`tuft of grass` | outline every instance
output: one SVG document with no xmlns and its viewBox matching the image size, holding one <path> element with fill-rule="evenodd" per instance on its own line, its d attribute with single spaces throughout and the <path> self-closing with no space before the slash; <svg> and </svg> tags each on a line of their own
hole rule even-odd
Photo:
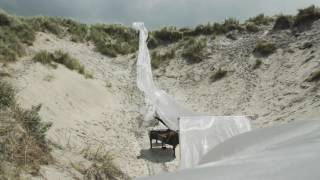
<svg viewBox="0 0 320 180">
<path fill-rule="evenodd" d="M 7 26 L 11 25 L 12 21 L 10 16 L 5 12 L 1 10 L 0 11 L 0 26 Z"/>
<path fill-rule="evenodd" d="M 36 106 L 29 110 L 22 109 L 15 102 L 15 96 L 14 89 L 10 84 L 0 81 L 0 89 L 1 109 L 0 114 L 1 118 L 0 125 L 0 157 L 1 161 L 0 166 L 5 164 L 10 167 L 16 170 L 14 174 L 16 174 L 18 178 L 21 171 L 28 172 L 34 175 L 37 175 L 41 165 L 50 163 L 52 159 L 49 146 L 46 140 L 46 133 L 52 124 L 48 123 L 44 123 L 38 114 L 41 106 Z M 7 171 L 1 172 L 1 166 L 0 169 L 1 174 L 0 177 L 5 179 L 10 178 L 13 174 Z"/>
<path fill-rule="evenodd" d="M 220 33 L 225 33 L 236 30 L 240 30 L 241 32 L 242 28 L 238 20 L 234 18 L 229 18 L 227 19 L 226 19 L 224 23 L 222 28 L 222 32 Z"/>
<path fill-rule="evenodd" d="M 2 81 L 0 81 L 0 110 L 1 110 L 8 107 L 14 103 L 15 94 L 15 90 L 14 89 L 11 85 L 6 82 Z"/>
<path fill-rule="evenodd" d="M 60 37 L 61 37 L 63 33 L 63 29 L 61 25 L 60 21 L 58 18 L 50 17 L 34 17 L 36 18 L 27 19 L 27 22 L 33 27 L 35 31 L 48 32 L 56 35 Z"/>
<path fill-rule="evenodd" d="M 80 62 L 76 59 L 72 57 L 67 53 L 60 50 L 53 52 L 53 58 L 54 62 L 64 65 L 69 69 L 72 70 L 74 70 L 80 73 L 81 74 L 85 74 L 85 70 L 84 66 L 80 64 Z"/>
<path fill-rule="evenodd" d="M 227 38 L 233 40 L 237 40 L 237 38 L 236 34 L 235 34 L 231 32 L 229 33 L 227 33 L 226 36 Z"/>
<path fill-rule="evenodd" d="M 149 37 L 147 42 L 148 48 L 153 49 L 159 46 L 160 44 L 159 40 L 155 38 L 152 34 L 149 34 Z"/>
<path fill-rule="evenodd" d="M 89 29 L 87 25 L 74 21 L 70 19 L 67 19 L 55 17 L 37 17 L 33 18 L 24 20 L 29 23 L 33 28 L 36 31 L 46 32 L 51 33 L 58 36 L 58 37 L 62 37 L 67 35 L 71 35 L 71 40 L 75 42 L 85 42 L 86 39 L 89 31 Z"/>
<path fill-rule="evenodd" d="M 60 50 L 59 50 L 52 53 L 45 51 L 41 51 L 36 54 L 33 59 L 34 61 L 42 63 L 42 64 L 49 65 L 55 68 L 57 67 L 55 63 L 61 64 L 71 70 L 74 70 L 83 75 L 87 78 L 91 78 L 93 75 L 87 72 L 86 71 L 84 66 L 80 64 L 80 62 L 76 59 L 72 57 L 67 53 Z"/>
<path fill-rule="evenodd" d="M 264 14 L 260 14 L 252 18 L 250 18 L 246 21 L 249 22 L 250 22 L 258 26 L 261 25 L 266 25 L 270 24 L 273 20 L 273 18 L 266 16 Z"/>
<path fill-rule="evenodd" d="M 256 58 L 255 63 L 252 68 L 254 70 L 260 68 L 260 67 L 262 64 L 262 60 L 261 59 L 257 59 Z"/>
<path fill-rule="evenodd" d="M 25 52 L 25 45 L 32 45 L 35 39 L 35 33 L 29 24 L 26 23 L 23 19 L 15 17 L 9 15 L 4 12 L 0 12 L 0 61 L 5 62 L 11 62 L 16 61 L 18 57 L 22 56 Z"/>
<path fill-rule="evenodd" d="M 52 82 L 55 78 L 52 74 L 50 74 L 46 75 L 43 79 L 43 80 L 48 82 Z"/>
<path fill-rule="evenodd" d="M 276 45 L 274 43 L 266 42 L 259 42 L 256 46 L 254 52 L 255 54 L 259 56 L 263 56 L 265 57 L 270 55 L 274 53 L 277 49 Z"/>
<path fill-rule="evenodd" d="M 122 25 L 109 25 L 97 24 L 90 27 L 90 33 L 88 39 L 92 41 L 95 45 L 97 51 L 104 55 L 112 57 L 116 57 L 119 54 L 124 55 L 129 54 L 135 52 L 138 48 L 138 35 L 135 31 L 134 29 L 126 27 Z"/>
<path fill-rule="evenodd" d="M 192 64 L 201 62 L 205 57 L 204 52 L 205 54 L 205 49 L 207 46 L 207 42 L 203 39 L 196 40 L 193 38 L 189 40 L 184 47 L 182 55 L 182 57 L 186 59 L 187 61 L 187 63 Z"/>
<path fill-rule="evenodd" d="M 90 168 L 80 170 L 81 173 L 84 174 L 84 179 L 86 180 L 99 179 L 130 179 L 127 175 L 120 170 L 114 163 L 113 160 L 114 160 L 113 156 L 109 153 L 101 149 L 103 148 L 99 148 L 96 150 L 88 149 L 84 150 L 84 157 L 93 163 Z"/>
<path fill-rule="evenodd" d="M 279 16 L 278 16 L 273 27 L 273 30 L 281 30 L 290 29 L 292 26 L 293 22 L 293 18 L 294 17 L 285 15 L 281 15 Z"/>
<path fill-rule="evenodd" d="M 299 9 L 299 11 L 297 15 L 294 20 L 293 26 L 297 28 L 301 31 L 302 30 L 308 29 L 312 24 L 315 21 L 319 19 L 320 19 L 320 9 L 313 5 L 303 9 Z"/>
<path fill-rule="evenodd" d="M 48 123 L 42 122 L 40 115 L 39 117 L 39 112 L 41 108 L 41 103 L 40 105 L 34 106 L 29 110 L 25 110 L 18 107 L 19 106 L 15 107 L 14 112 L 14 117 L 22 126 L 31 137 L 32 135 L 33 140 L 36 141 L 36 142 L 43 151 L 49 151 L 49 148 L 47 144 L 45 136 L 46 136 L 46 133 L 52 125 L 52 123 Z"/>
<path fill-rule="evenodd" d="M 225 70 L 221 68 L 217 69 L 210 77 L 210 82 L 212 83 L 217 81 L 223 78 L 227 75 L 228 72 Z"/>
<path fill-rule="evenodd" d="M 175 52 L 172 48 L 170 51 L 163 53 L 165 54 L 160 54 L 159 52 L 155 51 L 152 52 L 151 57 L 151 62 L 152 68 L 156 69 L 160 67 L 160 65 L 161 65 L 168 62 L 168 60 L 173 59 L 175 56 Z"/>
<path fill-rule="evenodd" d="M 67 28 L 67 32 L 71 35 L 71 40 L 75 42 L 85 42 L 88 34 L 89 30 L 88 26 L 85 24 L 80 23 L 69 19 L 63 19 L 62 24 Z"/>
<path fill-rule="evenodd" d="M 94 77 L 94 76 L 92 72 L 85 72 L 84 75 L 85 78 L 88 79 L 93 79 Z"/>
<path fill-rule="evenodd" d="M 39 52 L 34 56 L 33 60 L 37 62 L 40 62 L 42 64 L 51 64 L 54 60 L 54 59 L 51 53 L 48 52 L 44 50 L 43 50 Z"/>
<path fill-rule="evenodd" d="M 259 31 L 259 27 L 254 23 L 250 22 L 248 22 L 245 24 L 245 28 L 247 32 L 253 32 L 254 33 Z"/>
<path fill-rule="evenodd" d="M 183 34 L 175 27 L 166 27 L 162 29 L 154 31 L 151 33 L 154 38 L 155 38 L 163 43 L 173 43 L 178 41 L 182 39 L 183 38 Z"/>
</svg>

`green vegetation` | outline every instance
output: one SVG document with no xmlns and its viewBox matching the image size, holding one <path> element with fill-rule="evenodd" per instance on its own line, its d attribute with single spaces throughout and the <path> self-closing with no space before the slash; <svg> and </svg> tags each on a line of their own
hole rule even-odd
<svg viewBox="0 0 320 180">
<path fill-rule="evenodd" d="M 46 32 L 48 32 L 56 35 L 60 37 L 62 36 L 63 32 L 63 28 L 62 28 L 60 19 L 52 17 L 34 17 L 36 18 L 26 19 L 26 21 L 30 24 L 31 24 L 35 31 Z"/>
<path fill-rule="evenodd" d="M 267 25 L 271 23 L 272 21 L 273 23 L 273 18 L 266 16 L 264 14 L 260 14 L 252 18 L 250 18 L 245 22 L 250 22 L 258 26 L 261 25 Z"/>
<path fill-rule="evenodd" d="M 252 33 L 257 32 L 259 31 L 259 28 L 255 23 L 249 22 L 248 21 L 245 25 L 245 29 L 249 32 L 254 32 Z"/>
<path fill-rule="evenodd" d="M 151 62 L 152 68 L 156 69 L 160 67 L 161 64 L 164 64 L 170 62 L 167 60 L 173 59 L 175 56 L 175 52 L 172 48 L 170 51 L 166 52 L 163 54 L 160 53 L 156 51 L 153 51 L 151 54 Z"/>
<path fill-rule="evenodd" d="M 50 149 L 46 140 L 46 133 L 52 124 L 42 122 L 42 121 L 38 113 L 40 109 L 40 105 L 32 108 L 31 110 L 25 110 L 19 107 L 19 105 L 15 103 L 15 93 L 14 89 L 10 84 L 0 81 L 1 117 L 2 121 L 0 121 L 0 157 L 1 165 L 0 170 L 1 174 L 0 178 L 8 179 L 12 178 L 16 179 L 21 173 L 21 169 L 34 175 L 38 174 L 39 169 L 41 164 L 47 164 L 51 162 L 52 158 L 50 154 Z M 13 173 L 2 169 L 4 164 L 11 169 L 15 169 Z"/>
<path fill-rule="evenodd" d="M 59 50 L 52 53 L 45 51 L 41 51 L 36 54 L 33 59 L 34 61 L 39 62 L 43 64 L 50 65 L 50 66 L 55 68 L 57 67 L 55 63 L 61 64 L 68 68 L 68 69 L 77 71 L 78 73 L 82 74 L 87 78 L 91 78 L 94 76 L 93 75 L 85 71 L 85 67 L 83 65 L 82 66 L 78 60 L 72 57 L 67 53 L 64 52 L 60 50 Z"/>
<path fill-rule="evenodd" d="M 193 29 L 189 28 L 184 28 L 178 29 L 175 27 L 166 27 L 160 30 L 157 30 L 150 33 L 149 41 L 148 46 L 150 48 L 154 48 L 160 45 L 165 44 L 174 43 L 189 37 L 192 37 L 202 35 L 214 35 L 226 34 L 231 31 L 236 30 L 243 31 L 244 29 L 239 22 L 239 21 L 233 18 L 228 18 L 230 19 L 226 19 L 223 23 L 212 23 L 214 24 L 209 23 L 205 25 L 201 25 L 197 26 Z"/>
<path fill-rule="evenodd" d="M 275 52 L 277 48 L 275 44 L 274 43 L 266 42 L 259 42 L 256 46 L 254 52 L 256 55 L 263 56 L 265 57 L 270 55 L 274 53 Z"/>
<path fill-rule="evenodd" d="M 71 36 L 71 40 L 75 42 L 84 42 L 86 39 L 89 29 L 87 25 L 85 24 L 79 23 L 75 21 L 68 19 L 61 18 L 55 17 L 37 17 L 33 18 L 24 20 L 29 23 L 34 29 L 36 31 L 48 32 L 57 35 L 58 37 L 62 37 L 67 35 L 68 34 L 72 35 Z"/>
<path fill-rule="evenodd" d="M 186 59 L 187 61 L 187 63 L 192 64 L 201 62 L 205 57 L 205 48 L 207 47 L 207 43 L 205 40 L 201 39 L 196 40 L 196 39 L 193 38 L 186 42 L 186 43 L 183 50 L 182 57 Z"/>
<path fill-rule="evenodd" d="M 217 69 L 210 77 L 210 82 L 212 82 L 212 83 L 217 81 L 223 78 L 227 75 L 228 72 L 225 70 L 221 68 Z"/>
<path fill-rule="evenodd" d="M 293 22 L 293 18 L 294 17 L 285 15 L 281 15 L 279 16 L 278 16 L 273 27 L 273 30 L 281 30 L 290 29 L 292 26 Z"/>
<path fill-rule="evenodd" d="M 85 24 L 79 23 L 75 21 L 68 19 L 64 19 L 63 22 L 64 26 L 68 28 L 67 31 L 70 35 L 71 33 L 71 40 L 75 42 L 85 42 L 88 34 L 89 30 L 88 26 Z"/>
<path fill-rule="evenodd" d="M 7 83 L 2 81 L 0 81 L 0 110 L 1 110 L 8 107 L 14 103 L 14 99 L 15 95 L 13 87 Z"/>
<path fill-rule="evenodd" d="M 111 57 L 115 57 L 119 54 L 123 55 L 135 52 L 138 48 L 138 35 L 135 31 L 134 29 L 126 27 L 122 25 L 108 25 L 99 24 L 91 26 L 91 30 L 88 39 L 94 42 L 97 51 L 103 54 Z"/>
<path fill-rule="evenodd" d="M 173 43 L 178 41 L 182 39 L 183 35 L 176 27 L 166 27 L 162 29 L 152 32 L 152 36 L 159 41 L 163 43 Z"/>
<path fill-rule="evenodd" d="M 159 46 L 160 44 L 159 40 L 155 38 L 152 34 L 149 34 L 148 40 L 147 41 L 147 45 L 149 49 L 153 49 Z"/>
<path fill-rule="evenodd" d="M 256 59 L 255 63 L 252 68 L 252 69 L 256 70 L 255 69 L 261 68 L 260 67 L 262 63 L 262 60 L 260 59 Z"/>
<path fill-rule="evenodd" d="M 94 163 L 88 168 L 84 168 L 84 167 L 73 164 L 73 167 L 77 170 L 82 174 L 84 175 L 84 179 L 87 180 L 96 179 L 100 180 L 105 179 L 130 179 L 127 175 L 120 170 L 114 163 L 113 161 L 114 159 L 112 155 L 101 148 L 99 148 L 95 150 L 88 148 L 84 150 L 83 149 L 83 153 L 84 157 Z"/>
<path fill-rule="evenodd" d="M 52 124 L 50 123 L 46 123 L 42 122 L 40 115 L 39 117 L 39 112 L 41 108 L 41 104 L 37 106 L 33 106 L 30 110 L 24 110 L 18 107 L 15 107 L 14 111 L 15 109 L 14 117 L 22 126 L 30 136 L 32 136 L 41 149 L 45 151 L 48 151 L 49 149 L 46 143 L 46 138 L 45 140 L 46 132 L 48 131 Z"/>
<path fill-rule="evenodd" d="M 315 21 L 319 19 L 320 19 L 320 9 L 315 7 L 314 5 L 311 6 L 304 9 L 300 9 L 294 21 L 293 26 L 299 29 L 299 30 L 303 30 L 309 28 L 312 24 Z"/>
<path fill-rule="evenodd" d="M 229 32 L 231 33 L 227 33 L 226 36 L 227 38 L 233 40 L 237 40 L 237 37 L 235 33 Z"/>
<path fill-rule="evenodd" d="M 9 62 L 16 61 L 18 57 L 22 56 L 25 52 L 24 47 L 26 45 L 32 45 L 32 44 L 35 39 L 35 34 L 33 30 L 30 25 L 29 25 L 20 19 L 10 16 L 4 12 L 2 10 L 0 13 L 0 62 Z"/>
</svg>

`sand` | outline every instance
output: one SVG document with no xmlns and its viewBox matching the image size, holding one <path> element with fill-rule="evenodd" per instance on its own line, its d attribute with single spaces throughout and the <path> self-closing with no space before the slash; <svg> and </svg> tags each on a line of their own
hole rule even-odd
<svg viewBox="0 0 320 180">
<path fill-rule="evenodd" d="M 27 55 L 18 62 L 9 66 L 12 75 L 11 79 L 18 91 L 18 102 L 24 107 L 29 108 L 33 105 L 43 104 L 40 113 L 42 120 L 54 123 L 48 134 L 48 139 L 53 145 L 53 155 L 56 160 L 54 164 L 41 167 L 42 177 L 32 177 L 36 179 L 83 179 L 82 174 L 75 168 L 73 164 L 83 164 L 88 167 L 92 163 L 84 158 L 83 152 L 88 149 L 109 152 L 115 157 L 115 164 L 131 177 L 154 175 L 164 171 L 175 171 L 180 160 L 172 158 L 170 150 L 164 151 L 157 149 L 150 152 L 146 124 L 142 121 L 143 98 L 135 85 L 135 54 L 113 58 L 109 58 L 94 51 L 93 45 L 89 44 L 72 42 L 67 38 L 60 39 L 53 35 L 45 33 L 38 33 L 34 45 L 29 48 Z M 311 30 L 303 33 L 299 37 L 294 37 L 285 31 L 274 34 L 270 33 L 271 26 L 264 27 L 265 31 L 253 34 L 237 34 L 238 40 L 231 40 L 219 35 L 216 39 L 208 38 L 208 58 L 197 64 L 189 65 L 178 56 L 168 64 L 154 71 L 156 85 L 170 93 L 182 104 L 194 111 L 209 115 L 249 115 L 254 117 L 252 122 L 255 128 L 258 128 L 297 121 L 301 119 L 312 119 L 320 116 L 320 99 L 319 82 L 305 82 L 311 73 L 319 69 L 320 47 L 320 21 L 317 21 Z M 81 75 L 60 65 L 55 69 L 31 61 L 36 52 L 43 50 L 54 51 L 60 48 L 79 60 L 88 70 L 94 74 L 94 79 L 86 79 Z M 257 58 L 251 54 L 257 42 L 266 40 L 277 43 L 278 48 L 277 52 L 266 58 Z M 228 71 L 227 76 L 216 82 L 210 82 L 209 78 L 213 73 L 213 65 L 216 69 L 220 67 Z M 251 69 L 257 59 L 262 59 L 262 65 L 257 69 Z M 310 42 L 314 45 L 309 49 L 300 49 L 304 42 Z M 162 47 L 157 49 L 165 50 L 169 47 Z"/>
</svg>

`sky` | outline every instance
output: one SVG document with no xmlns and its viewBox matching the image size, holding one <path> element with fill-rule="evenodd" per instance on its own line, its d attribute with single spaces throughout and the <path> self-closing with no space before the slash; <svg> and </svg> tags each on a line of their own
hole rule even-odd
<svg viewBox="0 0 320 180">
<path fill-rule="evenodd" d="M 312 4 L 314 4 L 320 7 L 320 0 L 0 0 L 0 8 L 12 14 L 26 16 L 54 16 L 67 17 L 85 23 L 118 23 L 130 25 L 135 21 L 143 21 L 150 28 L 154 29 L 171 25 L 182 27 L 193 26 L 210 22 L 220 22 L 229 17 L 237 18 L 242 21 L 261 13 L 268 15 L 282 14 L 296 14 L 297 9 L 306 7 Z"/>
</svg>

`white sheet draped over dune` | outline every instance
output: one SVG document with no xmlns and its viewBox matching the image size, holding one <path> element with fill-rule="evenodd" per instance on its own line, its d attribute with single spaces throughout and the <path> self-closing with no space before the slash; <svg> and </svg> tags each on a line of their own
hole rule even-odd
<svg viewBox="0 0 320 180">
<path fill-rule="evenodd" d="M 320 120 L 312 120 L 310 121 L 302 121 L 280 126 L 258 129 L 238 136 L 230 139 L 219 145 L 205 155 L 202 159 L 197 167 L 192 168 L 172 173 L 163 174 L 158 176 L 152 177 L 141 178 L 141 180 L 161 180 L 165 179 L 176 180 L 213 180 L 211 179 L 220 180 L 320 180 L 320 174 L 319 168 L 320 164 Z"/>
<path fill-rule="evenodd" d="M 198 164 L 203 155 L 220 143 L 231 137 L 251 130 L 250 122 L 247 117 L 233 117 L 231 116 L 227 117 L 209 116 L 197 115 L 180 105 L 169 95 L 164 91 L 156 87 L 153 80 L 150 56 L 147 44 L 148 32 L 143 23 L 134 23 L 133 26 L 140 32 L 139 39 L 139 52 L 137 64 L 137 84 L 139 89 L 144 93 L 148 111 L 145 120 L 149 119 L 149 116 L 154 116 L 155 112 L 171 130 L 180 130 L 181 160 L 181 168 L 187 168 Z"/>
</svg>

